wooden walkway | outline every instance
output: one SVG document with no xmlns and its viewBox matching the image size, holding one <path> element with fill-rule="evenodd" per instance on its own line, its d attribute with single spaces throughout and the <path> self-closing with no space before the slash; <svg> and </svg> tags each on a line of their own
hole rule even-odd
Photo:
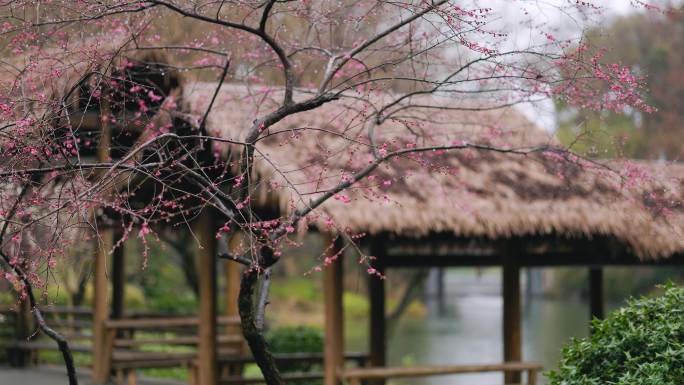
<svg viewBox="0 0 684 385">
<path fill-rule="evenodd" d="M 12 368 L 4 366 L 0 366 L 0 385 L 67 385 L 68 381 L 64 369 L 56 366 L 44 366 L 25 368 Z M 185 385 L 188 383 L 180 381 L 163 379 L 153 379 L 142 377 L 138 379 L 138 385 Z M 79 375 L 79 385 L 94 385 L 90 380 L 90 372 L 84 372 Z"/>
</svg>

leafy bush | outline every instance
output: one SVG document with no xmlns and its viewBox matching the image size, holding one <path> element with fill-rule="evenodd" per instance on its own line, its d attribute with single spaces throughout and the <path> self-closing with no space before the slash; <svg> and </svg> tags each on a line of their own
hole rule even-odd
<svg viewBox="0 0 684 385">
<path fill-rule="evenodd" d="M 323 334 L 319 329 L 307 326 L 298 326 L 294 327 L 282 327 L 268 332 L 266 337 L 269 345 L 274 353 L 291 353 L 300 352 L 315 353 L 322 352 L 324 343 Z"/>
<path fill-rule="evenodd" d="M 273 353 L 322 353 L 324 345 L 324 338 L 322 332 L 318 329 L 307 326 L 298 326 L 294 327 L 282 327 L 267 333 L 266 338 L 269 345 Z M 283 372 L 304 372 L 311 371 L 315 365 L 308 363 L 290 363 L 279 365 L 279 369 Z"/>
<path fill-rule="evenodd" d="M 684 290 L 670 285 L 666 286 L 663 296 L 652 298 L 631 299 L 626 306 L 614 312 L 603 321 L 595 320 L 592 325 L 593 333 L 589 338 L 575 339 L 564 348 L 558 370 L 549 372 L 550 385 L 681 385 L 684 378 Z"/>
</svg>

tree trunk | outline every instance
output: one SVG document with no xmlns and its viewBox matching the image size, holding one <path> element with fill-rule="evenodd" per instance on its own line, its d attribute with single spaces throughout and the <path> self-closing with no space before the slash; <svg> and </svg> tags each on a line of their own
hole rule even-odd
<svg viewBox="0 0 684 385">
<path fill-rule="evenodd" d="M 263 331 L 257 325 L 257 317 L 255 307 L 254 297 L 255 287 L 259 277 L 259 272 L 257 269 L 248 267 L 242 276 L 239 295 L 238 304 L 243 334 L 249 346 L 255 361 L 261 370 L 267 385 L 282 385 L 283 383 L 280 373 L 263 335 Z"/>
</svg>

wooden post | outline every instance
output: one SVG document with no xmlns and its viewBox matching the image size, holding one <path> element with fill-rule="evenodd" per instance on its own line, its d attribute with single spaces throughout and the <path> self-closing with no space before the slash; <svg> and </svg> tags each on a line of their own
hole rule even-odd
<svg viewBox="0 0 684 385">
<path fill-rule="evenodd" d="M 93 275 L 93 362 L 92 379 L 94 383 L 102 384 L 108 380 L 110 367 L 109 362 L 111 352 L 107 352 L 105 340 L 105 330 L 104 323 L 108 318 L 109 308 L 107 303 L 108 295 L 107 272 L 107 254 L 113 248 L 114 236 L 112 229 L 102 229 L 99 233 L 99 238 L 94 258 Z"/>
<path fill-rule="evenodd" d="M 503 266 L 503 272 L 502 276 L 503 286 L 503 328 L 504 362 L 517 362 L 522 360 L 521 331 L 521 313 L 520 278 L 520 272 L 519 267 L 512 263 L 506 262 Z M 520 373 L 506 372 L 504 379 L 504 384 L 520 383 L 521 379 Z"/>
<path fill-rule="evenodd" d="M 194 230 L 200 243 L 198 251 L 198 268 L 199 310 L 198 345 L 198 383 L 204 385 L 217 385 L 217 367 L 216 362 L 217 356 L 216 333 L 217 326 L 216 321 L 217 314 L 216 309 L 216 247 L 215 228 L 212 213 L 206 208 L 194 222 Z"/>
<path fill-rule="evenodd" d="M 112 304 L 111 319 L 119 319 L 123 317 L 124 313 L 125 291 L 125 255 L 124 244 L 122 244 L 114 250 L 112 258 Z M 115 239 L 119 239 L 122 237 L 118 234 L 115 234 Z"/>
<path fill-rule="evenodd" d="M 107 255 L 114 245 L 114 231 L 109 228 L 99 228 L 95 238 L 97 242 L 93 267 L 93 352 L 92 379 L 94 383 L 105 383 L 109 377 L 111 352 L 107 352 L 104 322 L 108 319 L 109 308 L 107 302 L 108 296 L 107 273 Z M 100 106 L 100 118 L 101 130 L 97 152 L 97 158 L 99 162 L 106 162 L 110 161 L 112 137 L 109 119 L 111 111 L 107 98 L 102 98 Z"/>
<path fill-rule="evenodd" d="M 446 313 L 445 288 L 445 270 L 443 267 L 439 267 L 437 271 L 437 298 L 438 314 L 443 317 Z"/>
<path fill-rule="evenodd" d="M 385 283 L 384 279 L 374 275 L 369 275 L 370 318 L 369 327 L 370 325 L 369 336 L 369 362 L 371 367 L 384 367 L 386 364 L 386 326 Z M 377 385 L 384 385 L 385 380 L 375 380 L 370 384 Z M 375 268 L 382 274 L 384 274 L 384 268 L 380 266 Z"/>
<path fill-rule="evenodd" d="M 370 304 L 369 343 L 369 362 L 371 367 L 384 367 L 386 364 L 386 325 L 385 282 L 384 278 L 385 270 L 384 265 L 385 247 L 382 237 L 374 240 L 371 253 L 376 258 L 372 266 L 383 276 L 382 278 L 376 275 L 368 274 L 368 285 Z M 374 385 L 384 385 L 385 381 L 381 379 L 371 381 L 370 383 Z"/>
<path fill-rule="evenodd" d="M 239 317 L 238 300 L 240 287 L 241 273 L 240 265 L 233 261 L 223 261 L 225 285 L 225 304 L 224 315 L 231 317 Z M 238 230 L 230 238 L 228 242 L 228 250 L 231 255 L 235 255 L 241 252 L 242 233 Z M 233 364 L 222 368 L 220 375 L 221 377 L 230 375 L 234 375 L 238 376 L 243 374 L 244 370 L 244 364 Z M 229 335 L 242 336 L 240 325 L 230 324 L 225 326 L 224 333 L 228 333 Z M 238 356 L 248 353 L 247 341 L 241 338 L 239 343 L 232 345 L 236 347 Z"/>
<path fill-rule="evenodd" d="M 241 274 L 239 264 L 232 261 L 225 261 L 224 264 L 225 290 L 225 308 L 224 312 L 226 316 L 239 316 L 237 301 L 239 295 Z M 240 232 L 236 232 L 230 237 L 228 246 L 229 252 L 232 254 L 240 252 L 240 244 L 242 240 L 242 235 Z"/>
<path fill-rule="evenodd" d="M 591 267 L 589 270 L 589 292 L 590 312 L 590 316 L 593 321 L 594 318 L 603 319 L 604 315 L 603 281 L 603 269 L 600 267 Z"/>
<path fill-rule="evenodd" d="M 14 340 L 22 342 L 26 342 L 31 336 L 33 332 L 31 307 L 28 299 L 24 299 L 17 307 L 15 315 L 15 328 L 16 334 Z M 29 365 L 31 361 L 31 351 L 29 350 L 13 347 L 8 350 L 8 359 L 11 366 L 22 367 Z"/>
<path fill-rule="evenodd" d="M 341 255 L 340 257 L 328 266 L 324 268 L 324 290 L 325 312 L 325 337 L 324 360 L 324 385 L 336 385 L 340 384 L 338 373 L 343 367 L 344 336 L 343 285 L 343 259 Z M 338 239 L 332 249 L 331 254 L 337 253 L 340 249 L 340 243 Z M 329 238 L 328 242 L 332 242 L 332 238 Z"/>
</svg>

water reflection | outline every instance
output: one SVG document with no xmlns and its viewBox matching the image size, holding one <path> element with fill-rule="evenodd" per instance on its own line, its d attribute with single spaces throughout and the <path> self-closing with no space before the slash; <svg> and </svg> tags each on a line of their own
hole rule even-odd
<svg viewBox="0 0 684 385">
<path fill-rule="evenodd" d="M 481 274 L 469 269 L 452 269 L 446 273 L 446 312 L 442 315 L 432 310 L 424 320 L 403 318 L 388 340 L 388 355 L 389 365 L 421 365 L 491 363 L 502 361 L 502 300 L 500 294 L 500 272 L 494 268 Z M 524 299 L 523 318 L 523 352 L 525 360 L 543 362 L 545 369 L 554 368 L 559 358 L 561 346 L 572 336 L 582 337 L 588 335 L 588 306 L 580 301 L 550 299 L 533 297 Z M 392 382 L 398 384 L 425 385 L 490 385 L 502 383 L 502 374 L 492 373 L 420 378 Z M 347 329 L 348 345 L 350 349 L 365 349 L 365 326 L 351 324 Z M 547 380 L 541 375 L 540 383 L 545 384 Z"/>
</svg>

